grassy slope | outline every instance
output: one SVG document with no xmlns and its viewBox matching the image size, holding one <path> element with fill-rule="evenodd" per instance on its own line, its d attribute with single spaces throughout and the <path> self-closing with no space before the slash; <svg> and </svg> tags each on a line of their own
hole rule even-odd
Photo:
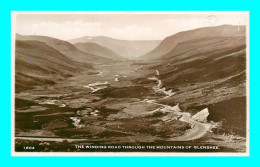
<svg viewBox="0 0 260 167">
<path fill-rule="evenodd" d="M 92 53 L 87 53 L 80 50 L 70 43 L 66 41 L 61 40 L 54 38 L 43 36 L 33 36 L 35 35 L 22 36 L 18 34 L 16 35 L 16 39 L 21 40 L 27 40 L 25 41 L 31 40 L 43 42 L 49 46 L 55 49 L 64 55 L 65 55 L 71 59 L 74 60 L 81 62 L 94 63 L 98 62 L 102 62 L 111 61 L 111 59 L 106 58 L 95 55 Z"/>
<path fill-rule="evenodd" d="M 78 72 L 86 68 L 88 69 L 93 68 L 88 64 L 83 64 L 72 60 L 62 54 L 61 53 L 42 42 L 34 41 L 22 41 L 16 40 L 16 46 L 15 55 L 16 53 L 15 62 L 15 67 L 16 89 L 16 93 L 23 90 L 32 88 L 34 86 L 44 84 L 51 84 L 55 83 L 55 80 L 61 79 L 66 77 L 73 76 L 75 72 Z"/>
<path fill-rule="evenodd" d="M 246 60 L 246 41 L 245 37 L 224 37 L 220 38 L 204 38 L 197 40 L 191 40 L 178 44 L 172 51 L 167 54 L 163 55 L 161 59 L 155 60 L 150 69 L 158 69 L 160 72 L 160 78 L 167 89 L 168 87 L 176 91 L 176 95 L 166 100 L 166 99 L 161 102 L 170 104 L 175 103 L 180 103 L 183 109 L 194 114 L 204 108 L 208 107 L 210 113 L 209 120 L 215 121 L 217 122 L 222 121 L 222 132 L 226 132 L 239 134 L 245 136 L 246 132 Z"/>
<path fill-rule="evenodd" d="M 206 27 L 187 31 L 177 33 L 164 39 L 156 48 L 140 58 L 149 60 L 153 59 L 157 59 L 162 57 L 174 49 L 175 49 L 178 44 L 189 41 L 194 40 L 196 44 L 196 41 L 205 38 L 219 38 L 234 37 L 238 37 L 245 36 L 246 32 L 245 26 L 243 26 L 221 25 L 223 26 L 210 27 Z"/>
<path fill-rule="evenodd" d="M 245 38 L 241 37 L 235 38 L 223 38 L 218 40 L 218 42 L 212 43 L 207 45 L 203 44 L 195 49 L 189 50 L 181 54 L 175 55 L 175 50 L 166 55 L 166 59 L 162 61 L 162 65 L 158 68 L 164 73 L 160 76 L 165 79 L 166 83 L 171 86 L 176 85 L 186 84 L 187 81 L 190 84 L 201 82 L 207 82 L 223 78 L 237 74 L 245 71 L 246 65 L 246 51 Z M 188 43 L 182 43 L 180 47 L 184 45 L 189 47 L 189 43 L 192 43 L 196 41 L 192 41 Z M 171 53 L 174 56 L 170 57 Z M 195 42 L 199 43 L 198 41 Z"/>
</svg>

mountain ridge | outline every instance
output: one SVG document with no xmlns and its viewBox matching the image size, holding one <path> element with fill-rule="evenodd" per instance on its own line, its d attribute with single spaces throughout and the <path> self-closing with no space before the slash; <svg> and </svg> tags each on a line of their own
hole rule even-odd
<svg viewBox="0 0 260 167">
<path fill-rule="evenodd" d="M 111 59 L 106 58 L 95 55 L 91 53 L 87 53 L 80 50 L 70 43 L 66 41 L 51 37 L 46 36 L 30 35 L 22 36 L 24 35 L 17 34 L 16 39 L 19 40 L 23 40 L 27 41 L 30 40 L 43 42 L 49 46 L 55 49 L 61 53 L 74 60 L 81 62 L 92 63 L 96 63 L 96 61 L 110 61 Z"/>
<path fill-rule="evenodd" d="M 227 25 L 222 25 L 220 26 L 210 27 L 206 27 L 185 31 L 183 31 L 167 37 L 153 50 L 144 55 L 139 58 L 142 59 L 147 59 L 145 60 L 151 59 L 155 59 L 160 58 L 172 51 L 179 43 L 185 42 L 198 39 L 207 38 L 212 38 L 233 37 L 244 36 L 246 35 L 246 31 L 245 26 Z"/>
</svg>

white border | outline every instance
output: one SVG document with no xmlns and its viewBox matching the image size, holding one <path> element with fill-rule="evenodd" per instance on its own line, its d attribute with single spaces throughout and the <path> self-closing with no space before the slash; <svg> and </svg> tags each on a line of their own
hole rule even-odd
<svg viewBox="0 0 260 167">
<path fill-rule="evenodd" d="M 15 113 L 15 78 L 15 34 L 16 20 L 15 13 L 12 12 L 11 15 L 11 156 L 14 156 L 15 154 L 15 142 L 14 144 L 15 137 L 14 139 L 15 133 L 15 117 L 14 119 Z"/>
<path fill-rule="evenodd" d="M 196 156 L 201 157 L 201 156 L 205 157 L 214 156 L 249 156 L 249 96 L 249 11 L 12 11 L 11 14 L 11 156 L 93 156 L 152 156 Z M 15 152 L 14 136 L 15 134 L 14 128 L 15 120 L 15 109 L 14 105 L 15 93 L 15 39 L 16 15 L 21 14 L 208 14 L 206 13 L 215 14 L 244 14 L 248 15 L 248 23 L 246 26 L 247 34 L 247 136 L 246 153 L 229 153 L 215 152 L 217 153 L 210 152 L 200 153 L 196 152 L 192 153 L 188 152 L 187 153 L 173 152 L 113 152 Z"/>
</svg>

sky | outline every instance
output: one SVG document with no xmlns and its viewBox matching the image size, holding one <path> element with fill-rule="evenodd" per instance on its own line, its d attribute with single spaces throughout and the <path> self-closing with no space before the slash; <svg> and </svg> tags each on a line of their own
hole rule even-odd
<svg viewBox="0 0 260 167">
<path fill-rule="evenodd" d="M 236 25 L 247 25 L 249 21 L 248 14 L 247 12 L 17 12 L 14 14 L 15 20 L 15 32 L 22 35 L 42 35 L 57 38 L 63 40 L 67 40 L 85 36 L 105 36 L 118 39 L 129 40 L 162 40 L 168 36 L 174 35 L 179 32 L 204 27 L 216 26 L 225 24 Z"/>
</svg>

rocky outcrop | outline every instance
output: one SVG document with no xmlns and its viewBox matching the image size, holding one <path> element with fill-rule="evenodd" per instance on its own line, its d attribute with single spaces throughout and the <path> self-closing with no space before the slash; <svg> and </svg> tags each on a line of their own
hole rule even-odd
<svg viewBox="0 0 260 167">
<path fill-rule="evenodd" d="M 179 107 L 179 102 L 178 104 L 171 108 L 171 110 L 176 112 L 180 112 L 181 110 Z"/>
<path fill-rule="evenodd" d="M 200 122 L 207 122 L 207 118 L 209 114 L 208 108 L 206 108 L 204 109 L 192 116 L 192 119 Z"/>
</svg>

